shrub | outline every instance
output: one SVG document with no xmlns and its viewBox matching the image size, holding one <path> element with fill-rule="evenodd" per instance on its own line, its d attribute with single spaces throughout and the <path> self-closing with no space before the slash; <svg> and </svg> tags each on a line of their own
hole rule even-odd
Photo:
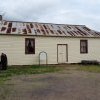
<svg viewBox="0 0 100 100">
<path fill-rule="evenodd" d="M 82 59 L 81 64 L 86 65 L 99 65 L 100 63 L 99 61 L 95 60 L 83 60 Z"/>
</svg>

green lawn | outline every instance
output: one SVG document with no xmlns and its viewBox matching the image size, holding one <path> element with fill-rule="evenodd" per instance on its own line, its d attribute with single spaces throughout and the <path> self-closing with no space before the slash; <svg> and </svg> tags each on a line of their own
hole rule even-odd
<svg viewBox="0 0 100 100">
<path fill-rule="evenodd" d="M 100 73 L 100 65 L 81 65 L 76 69 L 83 71 L 93 72 L 96 73 Z"/>
<path fill-rule="evenodd" d="M 31 66 L 9 66 L 7 70 L 3 71 L 0 71 L 0 83 L 5 82 L 3 81 L 10 80 L 8 79 L 12 76 L 21 75 L 25 75 L 28 74 L 26 75 L 31 74 L 40 74 L 54 72 L 62 70 L 62 68 L 61 67 L 47 66 L 43 66 L 33 65 Z"/>
<path fill-rule="evenodd" d="M 45 66 L 31 65 L 33 66 L 9 66 L 7 70 L 5 71 L 0 71 L 0 84 L 4 83 L 4 81 L 9 80 L 12 76 L 21 75 L 25 75 L 36 74 L 40 74 L 54 72 L 65 70 L 77 70 L 81 71 L 79 70 L 84 71 L 93 72 L 100 73 L 100 65 L 59 65 L 61 66 L 57 65 Z"/>
</svg>

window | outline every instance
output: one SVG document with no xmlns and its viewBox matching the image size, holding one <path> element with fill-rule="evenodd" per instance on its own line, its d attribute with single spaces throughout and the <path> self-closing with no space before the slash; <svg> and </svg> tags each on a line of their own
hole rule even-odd
<svg viewBox="0 0 100 100">
<path fill-rule="evenodd" d="M 88 41 L 86 40 L 80 40 L 80 53 L 88 53 Z"/>
<path fill-rule="evenodd" d="M 35 54 L 35 39 L 27 38 L 25 40 L 25 54 Z"/>
</svg>

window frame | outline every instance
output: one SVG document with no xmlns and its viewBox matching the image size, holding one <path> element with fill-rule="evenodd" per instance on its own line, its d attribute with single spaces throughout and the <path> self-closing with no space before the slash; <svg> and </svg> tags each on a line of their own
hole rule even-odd
<svg viewBox="0 0 100 100">
<path fill-rule="evenodd" d="M 25 38 L 25 54 L 29 55 L 30 54 L 35 54 L 35 38 Z M 30 41 L 28 40 L 33 41 L 33 48 L 34 48 L 33 52 L 28 52 L 27 49 L 27 41 Z"/>
<path fill-rule="evenodd" d="M 88 40 L 80 40 L 80 54 L 88 54 Z M 82 51 L 81 47 L 82 48 L 81 42 L 85 42 L 86 44 L 85 51 Z"/>
</svg>

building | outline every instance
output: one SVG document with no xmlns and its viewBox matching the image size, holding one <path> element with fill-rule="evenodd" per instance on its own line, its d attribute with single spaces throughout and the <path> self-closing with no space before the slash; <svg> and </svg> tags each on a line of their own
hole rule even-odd
<svg viewBox="0 0 100 100">
<path fill-rule="evenodd" d="M 100 33 L 96 31 L 92 30 L 88 28 L 84 25 L 74 25 L 58 24 L 44 23 L 30 22 L 26 22 L 8 21 L 0 19 L 0 53 L 4 53 L 7 54 L 8 60 L 8 64 L 11 65 L 26 65 L 39 64 L 39 53 L 42 52 L 42 51 L 47 53 L 47 63 L 50 64 L 69 63 L 77 63 L 81 61 L 82 60 L 96 60 L 100 61 Z M 42 61 L 40 57 L 40 61 L 42 64 Z"/>
</svg>

